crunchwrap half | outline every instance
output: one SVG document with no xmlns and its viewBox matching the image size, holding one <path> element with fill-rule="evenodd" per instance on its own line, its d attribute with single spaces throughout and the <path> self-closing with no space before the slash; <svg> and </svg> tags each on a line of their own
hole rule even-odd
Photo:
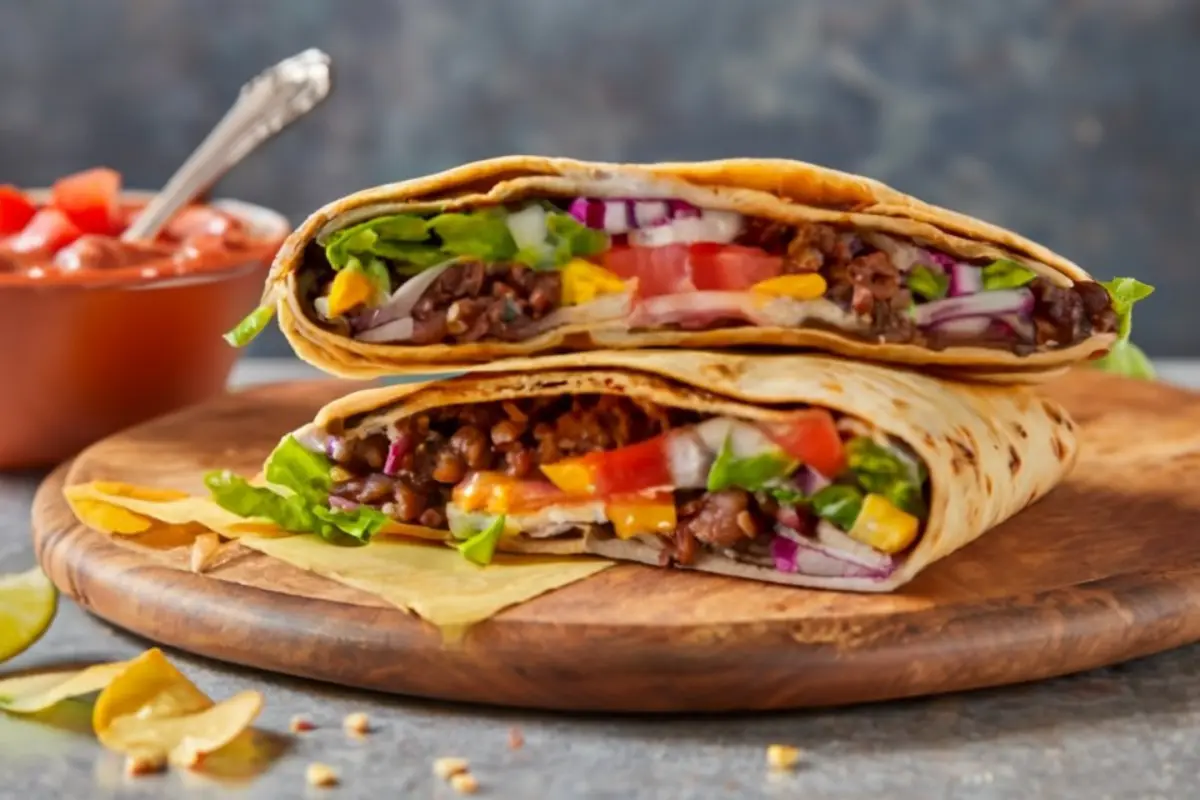
<svg viewBox="0 0 1200 800">
<path fill-rule="evenodd" d="M 600 351 L 530 360 L 508 371 L 359 391 L 322 408 L 312 423 L 284 439 L 266 463 L 266 479 L 307 502 L 307 509 L 283 508 L 276 493 L 224 472 L 207 476 L 215 501 L 244 516 L 269 517 L 286 527 L 318 522 L 326 538 L 351 544 L 380 532 L 450 541 L 470 560 L 486 564 L 495 550 L 564 554 L 583 553 L 803 586 L 866 591 L 890 591 L 1047 493 L 1071 466 L 1077 451 L 1073 424 L 1062 407 L 1027 390 L 945 382 L 928 376 L 823 356 L 745 356 L 685 351 Z"/>
<path fill-rule="evenodd" d="M 477 162 L 437 174 L 354 193 L 315 212 L 284 243 L 270 274 L 261 305 L 228 338 L 246 344 L 278 312 L 282 329 L 299 356 L 328 372 L 349 377 L 428 372 L 431 366 L 470 369 L 497 359 L 574 350 L 660 347 L 810 349 L 1006 382 L 1036 382 L 1118 346 L 1126 371 L 1146 371 L 1143 360 L 1128 364 L 1129 307 L 1151 289 L 1129 278 L 1098 284 L 1079 266 L 1041 245 L 991 224 L 920 201 L 873 180 L 801 162 L 759 159 L 626 165 L 513 155 Z"/>
</svg>

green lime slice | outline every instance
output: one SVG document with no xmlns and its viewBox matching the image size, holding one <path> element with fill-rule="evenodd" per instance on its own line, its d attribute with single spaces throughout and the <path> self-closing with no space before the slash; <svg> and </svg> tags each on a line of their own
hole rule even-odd
<svg viewBox="0 0 1200 800">
<path fill-rule="evenodd" d="M 38 567 L 25 572 L 11 575 L 0 575 L 0 663 L 23 651 L 39 639 L 49 626 L 55 615 L 57 607 L 57 592 L 54 586 Z"/>
</svg>

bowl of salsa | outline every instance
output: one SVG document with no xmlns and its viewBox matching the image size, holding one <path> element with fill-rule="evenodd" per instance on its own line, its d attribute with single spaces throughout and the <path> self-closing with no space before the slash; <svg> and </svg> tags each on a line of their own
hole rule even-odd
<svg viewBox="0 0 1200 800">
<path fill-rule="evenodd" d="M 46 190 L 0 185 L 0 332 L 6 343 L 0 350 L 0 372 L 8 385 L 0 395 L 0 470 L 53 465 L 115 431 L 221 393 L 238 354 L 221 337 L 257 300 L 270 262 L 290 228 L 286 219 L 270 209 L 230 199 L 195 205 L 182 209 L 152 242 L 122 242 L 119 237 L 154 195 L 122 188 L 121 176 L 111 169 L 97 168 L 65 177 Z"/>
</svg>

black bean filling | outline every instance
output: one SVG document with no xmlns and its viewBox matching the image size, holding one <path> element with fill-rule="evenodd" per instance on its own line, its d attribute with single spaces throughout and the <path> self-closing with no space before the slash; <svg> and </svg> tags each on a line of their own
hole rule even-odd
<svg viewBox="0 0 1200 800">
<path fill-rule="evenodd" d="M 380 432 L 360 439 L 329 435 L 327 453 L 342 471 L 331 493 L 340 500 L 377 507 L 398 521 L 438 528 L 446 525 L 446 510 L 453 488 L 473 471 L 496 470 L 519 479 L 539 477 L 538 466 L 573 456 L 613 449 L 643 441 L 680 426 L 697 424 L 704 416 L 683 410 L 663 408 L 616 395 L 576 395 L 452 406 L 419 414 L 402 421 L 393 438 Z M 668 558 L 684 564 L 693 562 L 699 546 L 766 553 L 778 508 L 769 498 L 735 488 L 713 493 L 693 490 L 676 492 L 678 526 L 665 553 Z M 403 454 L 391 475 L 383 473 L 392 441 L 400 443 Z"/>
<path fill-rule="evenodd" d="M 937 332 L 919 329 L 908 315 L 913 298 L 904 285 L 903 275 L 886 253 L 831 225 L 817 223 L 787 224 L 750 217 L 736 244 L 757 247 L 784 258 L 783 274 L 819 273 L 828 283 L 826 297 L 844 310 L 870 320 L 869 336 L 880 341 L 913 344 L 939 349 L 952 345 L 973 344 L 1009 349 L 1024 355 L 1037 349 L 1072 345 L 1094 334 L 1116 331 L 1117 320 L 1108 291 L 1096 282 L 1080 282 L 1064 289 L 1041 277 L 1027 284 L 1034 297 L 1032 334 L 1021 334 L 999 325 L 978 336 L 949 338 Z M 424 293 L 414 309 L 413 345 L 458 344 L 482 341 L 523 341 L 542 330 L 537 323 L 562 305 L 562 277 L 557 271 L 536 271 L 522 265 L 470 262 L 450 266 Z M 309 306 L 334 276 L 320 248 L 312 244 L 305 255 Z M 340 324 L 348 336 L 356 329 L 354 314 Z M 407 279 L 393 271 L 393 286 Z M 724 327 L 747 324 L 742 322 L 721 322 Z"/>
</svg>

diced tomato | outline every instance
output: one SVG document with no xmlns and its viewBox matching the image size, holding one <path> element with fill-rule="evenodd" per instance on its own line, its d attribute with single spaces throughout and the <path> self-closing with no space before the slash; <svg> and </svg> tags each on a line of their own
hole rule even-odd
<svg viewBox="0 0 1200 800">
<path fill-rule="evenodd" d="M 666 436 L 659 436 L 649 440 L 610 451 L 592 453 L 542 466 L 543 473 L 560 489 L 569 494 L 607 497 L 614 495 L 641 492 L 652 488 L 672 486 L 673 481 L 665 445 Z"/>
<path fill-rule="evenodd" d="M 755 284 L 779 275 L 782 270 L 783 259 L 758 248 L 714 243 L 696 243 L 689 245 L 678 244 L 659 247 L 612 247 L 604 256 L 604 267 L 625 280 L 637 278 L 639 297 L 650 297 L 702 290 L 723 291 L 743 291 Z"/>
<path fill-rule="evenodd" d="M 18 232 L 29 222 L 36 212 L 36 206 L 19 189 L 11 185 L 0 185 L 0 236 Z"/>
<path fill-rule="evenodd" d="M 52 186 L 51 205 L 65 213 L 82 232 L 108 235 L 120 233 L 124 215 L 120 207 L 121 175 L 114 170 L 107 168 L 94 168 L 60 179 Z"/>
<path fill-rule="evenodd" d="M 624 280 L 637 279 L 637 296 L 648 297 L 694 291 L 697 287 L 692 281 L 686 245 L 670 245 L 662 247 L 613 247 L 603 255 L 603 267 Z"/>
<path fill-rule="evenodd" d="M 239 230 L 240 225 L 238 220 L 212 207 L 193 205 L 182 209 L 167 225 L 165 230 L 167 235 L 174 239 L 182 240 L 197 236 L 209 236 L 223 238 Z"/>
<path fill-rule="evenodd" d="M 827 478 L 835 478 L 845 467 L 846 459 L 844 447 L 831 414 L 827 411 L 819 409 L 811 409 L 795 413 L 788 421 L 764 426 L 764 432 L 791 457 L 811 467 Z"/>
<path fill-rule="evenodd" d="M 7 249 L 17 253 L 44 253 L 50 255 L 79 238 L 83 233 L 64 212 L 56 208 L 44 208 L 37 211 L 24 228 L 18 233 L 5 240 L 4 244 Z"/>
<path fill-rule="evenodd" d="M 742 291 L 757 283 L 777 276 L 782 272 L 783 259 L 758 248 L 714 243 L 696 243 L 689 246 L 688 258 L 690 262 L 692 279 L 696 287 L 701 290 Z"/>
</svg>

